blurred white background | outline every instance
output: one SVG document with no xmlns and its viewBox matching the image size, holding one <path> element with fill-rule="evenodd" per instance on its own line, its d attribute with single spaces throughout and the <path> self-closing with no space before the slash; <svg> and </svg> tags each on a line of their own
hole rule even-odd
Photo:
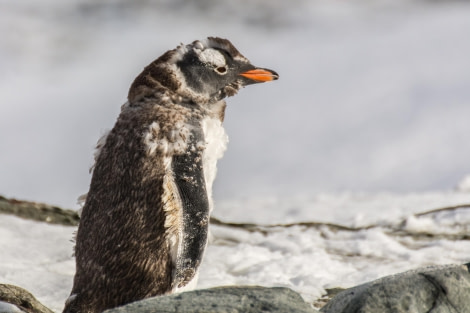
<svg viewBox="0 0 470 313">
<path fill-rule="evenodd" d="M 415 192 L 452 189 L 470 170 L 470 3 L 462 1 L 399 1 L 395 0 L 359 1 L 260 0 L 230 1 L 211 0 L 197 1 L 150 0 L 146 1 L 61 0 L 7 0 L 0 3 L 0 194 L 76 208 L 76 198 L 88 189 L 94 144 L 104 131 L 112 127 L 132 81 L 148 63 L 179 44 L 211 36 L 227 37 L 253 64 L 276 70 L 280 75 L 280 81 L 248 87 L 233 98 L 229 98 L 225 124 L 230 140 L 228 151 L 220 162 L 215 188 L 216 201 L 271 195 L 286 197 L 324 192 L 365 191 Z"/>
</svg>

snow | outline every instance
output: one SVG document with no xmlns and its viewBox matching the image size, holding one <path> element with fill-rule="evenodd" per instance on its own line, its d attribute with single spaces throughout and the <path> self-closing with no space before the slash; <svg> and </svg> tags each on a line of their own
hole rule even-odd
<svg viewBox="0 0 470 313">
<path fill-rule="evenodd" d="M 72 254 L 73 245 L 71 241 L 74 228 L 62 226 L 53 226 L 43 223 L 29 221 L 7 215 L 0 215 L 0 248 L 2 252 L 0 260 L 0 282 L 15 285 L 26 289 L 45 305 L 56 311 L 60 311 L 66 299 L 70 293 L 75 264 Z"/>
<path fill-rule="evenodd" d="M 211 237 L 199 274 L 198 289 L 226 285 L 288 286 L 300 293 L 306 301 L 312 302 L 320 298 L 325 292 L 325 288 L 350 287 L 381 277 L 424 266 L 448 264 L 462 264 L 470 261 L 468 254 L 470 244 L 467 237 L 470 223 L 470 194 L 458 192 L 436 192 L 426 194 L 333 194 L 310 198 L 284 200 L 295 205 L 297 211 L 287 209 L 282 202 L 277 202 L 272 199 L 246 199 L 237 206 L 232 202 L 218 202 L 214 211 L 215 217 L 242 223 L 255 223 L 254 229 L 229 227 L 221 225 L 211 225 Z M 75 265 L 72 255 L 73 244 L 71 240 L 75 227 L 68 227 L 30 221 L 7 215 L 0 215 L 0 282 L 17 285 L 30 291 L 44 304 L 59 313 L 71 289 Z M 308 222 L 323 222 L 323 224 L 308 224 Z M 270 212 L 278 212 L 272 217 Z M 446 207 L 451 207 L 446 210 L 438 210 Z M 342 218 L 335 217 L 343 214 Z"/>
</svg>

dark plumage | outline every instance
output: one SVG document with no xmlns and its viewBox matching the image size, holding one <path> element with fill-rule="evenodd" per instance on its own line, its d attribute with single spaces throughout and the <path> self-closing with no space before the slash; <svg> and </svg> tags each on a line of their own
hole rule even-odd
<svg viewBox="0 0 470 313">
<path fill-rule="evenodd" d="M 225 102 L 221 99 L 233 95 L 244 85 L 278 79 L 274 71 L 255 68 L 227 39 L 210 38 L 168 51 L 146 67 L 131 85 L 127 102 L 123 107 L 114 127 L 97 145 L 96 161 L 88 194 L 84 205 L 76 238 L 76 272 L 72 291 L 63 312 L 98 312 L 144 298 L 171 293 L 185 286 L 195 278 L 207 241 L 209 214 L 212 207 L 211 191 L 216 169 L 216 160 L 222 156 L 227 140 L 221 124 L 224 116 Z"/>
</svg>

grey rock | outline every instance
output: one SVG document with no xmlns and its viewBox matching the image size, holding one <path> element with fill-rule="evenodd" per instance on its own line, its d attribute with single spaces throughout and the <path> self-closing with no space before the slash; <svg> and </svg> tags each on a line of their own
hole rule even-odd
<svg viewBox="0 0 470 313">
<path fill-rule="evenodd" d="M 0 313 L 26 313 L 25 311 L 21 310 L 18 306 L 11 304 L 7 302 L 0 301 Z"/>
<path fill-rule="evenodd" d="M 358 286 L 345 290 L 329 301 L 320 311 L 324 313 L 403 313 L 407 312 L 418 313 L 430 312 L 435 313 L 447 313 L 470 312 L 470 277 L 469 268 L 470 264 L 464 265 L 433 266 L 389 276 Z"/>
<path fill-rule="evenodd" d="M 269 288 L 254 286 L 235 287 L 221 287 L 191 291 L 173 295 L 151 298 L 136 302 L 120 307 L 104 311 L 107 313 L 122 313 L 126 312 L 147 313 L 182 313 L 186 312 L 197 313 L 269 313 L 284 313 L 288 312 L 309 313 L 319 313 L 303 300 L 299 294 L 290 289 L 277 287 L 273 288 Z"/>
<path fill-rule="evenodd" d="M 4 284 L 0 284 L 0 312 L 17 312 L 40 313 L 53 313 L 52 311 L 43 305 L 30 293 L 24 289 L 13 285 Z"/>
</svg>

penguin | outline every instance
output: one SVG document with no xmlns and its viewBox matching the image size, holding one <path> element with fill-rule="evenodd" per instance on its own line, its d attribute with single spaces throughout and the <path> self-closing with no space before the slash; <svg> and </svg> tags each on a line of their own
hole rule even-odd
<svg viewBox="0 0 470 313">
<path fill-rule="evenodd" d="M 224 98 L 234 96 L 243 86 L 277 80 L 279 76 L 275 71 L 254 66 L 228 40 L 216 37 L 209 37 L 168 51 L 147 66 L 131 85 L 128 97 L 112 130 L 98 141 L 91 181 L 85 200 L 75 240 L 76 271 L 70 296 L 67 300 L 63 312 L 99 312 L 145 298 L 182 291 L 194 284 L 208 239 L 209 216 L 213 207 L 212 186 L 216 172 L 216 162 L 224 153 L 228 139 L 222 124 L 226 105 Z"/>
</svg>

